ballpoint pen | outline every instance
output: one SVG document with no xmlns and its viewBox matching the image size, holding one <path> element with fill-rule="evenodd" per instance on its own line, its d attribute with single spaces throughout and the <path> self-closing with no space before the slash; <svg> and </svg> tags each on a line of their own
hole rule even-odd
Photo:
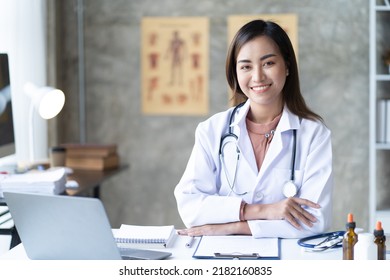
<svg viewBox="0 0 390 280">
<path fill-rule="evenodd" d="M 187 248 L 191 248 L 195 238 L 194 236 L 190 236 L 185 245 Z"/>
</svg>

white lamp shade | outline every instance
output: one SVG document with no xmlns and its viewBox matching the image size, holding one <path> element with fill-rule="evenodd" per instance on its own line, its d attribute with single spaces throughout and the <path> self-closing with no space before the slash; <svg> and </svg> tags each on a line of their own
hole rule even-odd
<svg viewBox="0 0 390 280">
<path fill-rule="evenodd" d="M 50 119 L 55 117 L 62 109 L 64 105 L 65 101 L 65 95 L 61 90 L 50 87 L 38 87 L 28 82 L 25 86 L 25 92 L 30 98 L 33 105 L 39 114 L 43 119 Z"/>
</svg>

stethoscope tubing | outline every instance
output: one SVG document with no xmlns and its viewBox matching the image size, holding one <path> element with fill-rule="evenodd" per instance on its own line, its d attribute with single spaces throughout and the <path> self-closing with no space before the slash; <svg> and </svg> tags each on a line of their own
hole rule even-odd
<svg viewBox="0 0 390 280">
<path fill-rule="evenodd" d="M 297 131 L 295 128 L 293 131 L 293 146 L 291 164 L 291 174 L 290 178 L 292 182 L 294 182 L 295 176 L 295 170 L 296 152 L 296 135 Z"/>
<path fill-rule="evenodd" d="M 328 238 L 334 236 L 335 238 L 340 237 L 342 237 L 345 233 L 345 231 L 335 231 L 333 232 L 323 233 L 321 234 L 310 236 L 303 238 L 299 239 L 297 242 L 298 245 L 302 247 L 309 248 L 314 248 L 319 245 L 317 244 L 306 243 L 309 241 L 322 238 Z M 342 244 L 339 244 L 333 248 L 342 247 Z"/>
<path fill-rule="evenodd" d="M 237 105 L 233 110 L 229 118 L 228 133 L 222 136 L 220 144 L 219 152 L 222 163 L 222 168 L 225 169 L 226 167 L 223 161 L 223 154 L 224 144 L 223 146 L 224 140 L 228 137 L 233 137 L 238 142 L 238 137 L 233 131 L 232 124 L 237 111 L 241 107 L 246 103 L 244 102 Z M 291 168 L 290 181 L 286 182 L 287 186 L 289 184 L 295 188 L 293 196 L 298 192 L 298 189 L 294 183 L 295 175 L 296 152 L 296 146 L 297 130 L 293 128 L 293 143 L 291 163 Z M 247 194 L 247 192 L 241 193 L 236 193 L 234 190 L 235 181 L 235 177 L 237 173 L 238 163 L 236 163 L 236 169 L 234 173 L 235 175 L 233 179 L 233 183 L 231 185 L 229 178 L 227 178 L 229 184 L 232 192 L 238 195 L 242 195 Z M 240 149 L 236 143 L 238 157 L 237 161 L 239 159 Z M 226 170 L 225 171 L 226 178 L 228 176 Z M 288 196 L 284 193 L 286 197 L 290 197 Z"/>
</svg>

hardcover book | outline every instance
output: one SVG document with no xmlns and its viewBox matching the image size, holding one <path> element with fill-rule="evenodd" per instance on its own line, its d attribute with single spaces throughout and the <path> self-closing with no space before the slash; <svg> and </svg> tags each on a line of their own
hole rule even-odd
<svg viewBox="0 0 390 280">
<path fill-rule="evenodd" d="M 117 152 L 117 145 L 115 144 L 85 144 L 71 143 L 69 144 L 65 144 L 61 145 L 66 149 L 66 152 L 67 156 L 75 156 L 82 157 L 80 156 L 97 157 L 106 157 Z"/>
<path fill-rule="evenodd" d="M 65 165 L 70 168 L 88 170 L 106 170 L 116 168 L 118 167 L 120 162 L 119 155 L 116 153 L 103 157 L 92 156 L 78 155 L 66 155 Z"/>
</svg>

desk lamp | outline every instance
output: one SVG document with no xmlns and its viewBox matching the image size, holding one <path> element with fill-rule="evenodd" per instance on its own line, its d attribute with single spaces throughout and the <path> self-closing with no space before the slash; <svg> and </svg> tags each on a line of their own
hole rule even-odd
<svg viewBox="0 0 390 280">
<path fill-rule="evenodd" d="M 29 137 L 30 143 L 30 158 L 31 164 L 34 159 L 34 130 L 33 132 L 34 109 L 37 111 L 41 118 L 46 119 L 50 119 L 55 117 L 62 109 L 64 105 L 65 101 L 65 95 L 61 90 L 50 87 L 38 87 L 32 83 L 28 83 L 24 85 L 24 90 L 26 94 L 30 99 L 30 106 L 29 110 L 30 120 Z"/>
</svg>

